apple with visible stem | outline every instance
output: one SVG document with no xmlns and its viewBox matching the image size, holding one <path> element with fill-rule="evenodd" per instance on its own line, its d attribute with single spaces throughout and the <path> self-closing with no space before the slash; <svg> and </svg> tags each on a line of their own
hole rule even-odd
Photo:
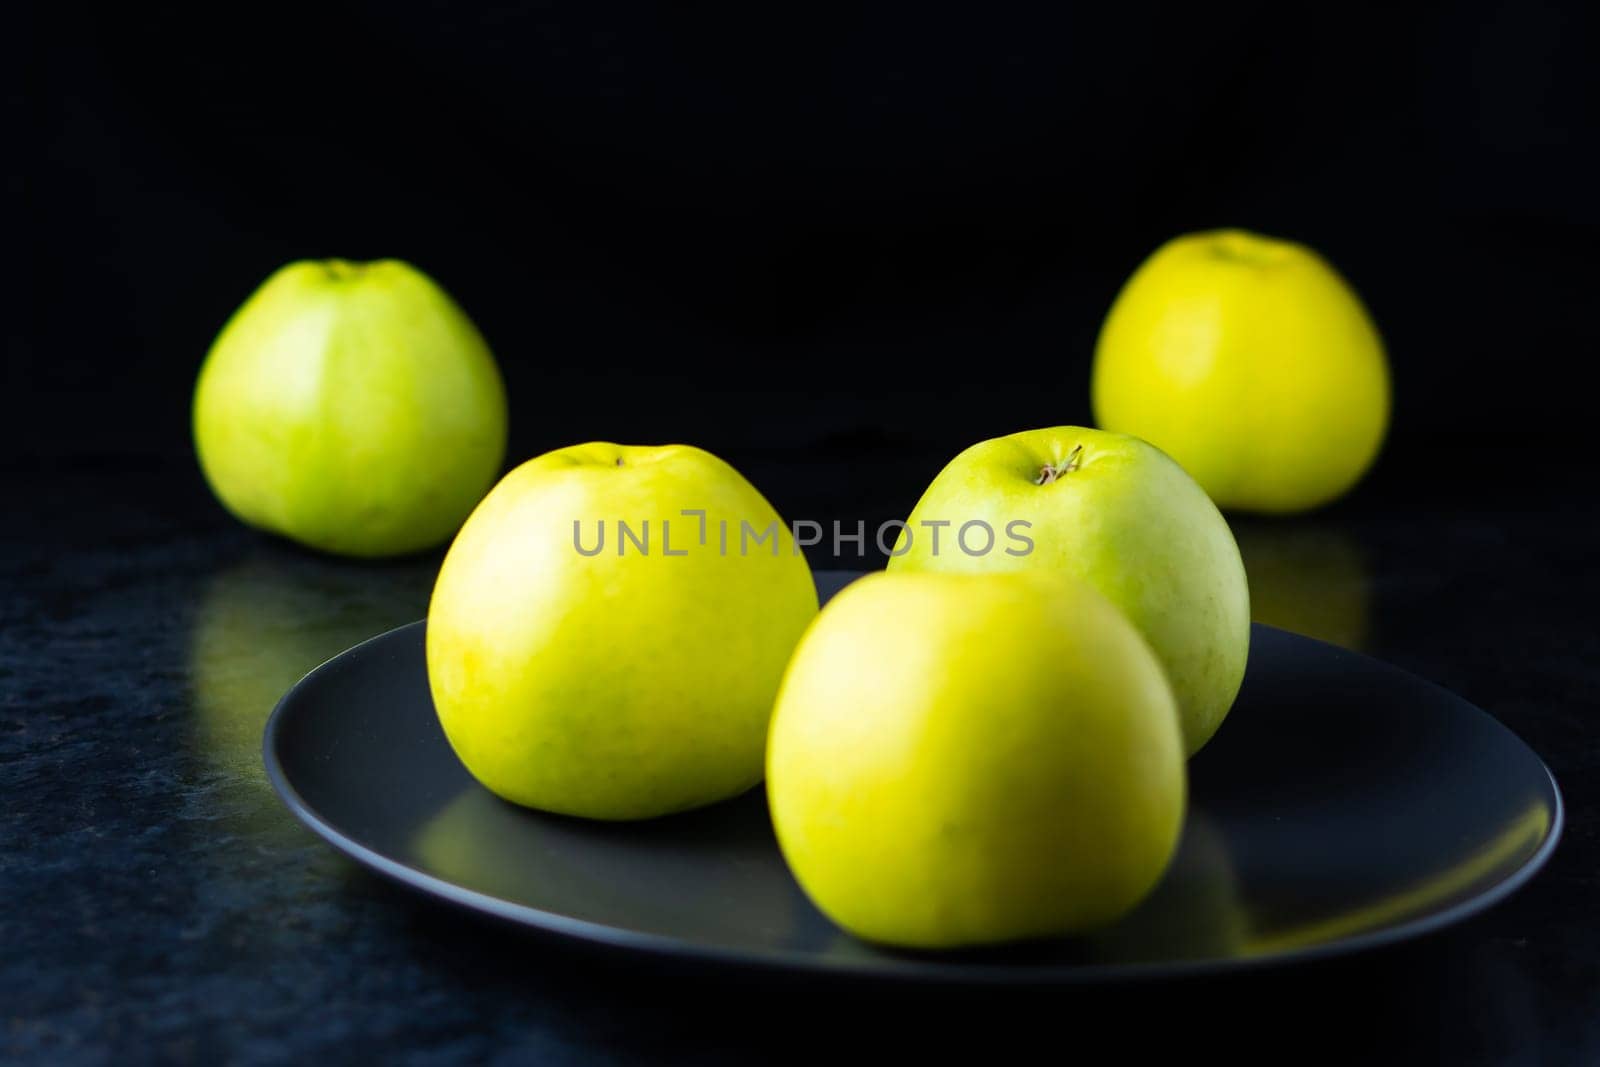
<svg viewBox="0 0 1600 1067">
<path fill-rule="evenodd" d="M 1043 570 L 1063 573 L 1089 583 L 1126 614 L 1160 659 L 1175 693 L 1188 753 L 1194 753 L 1214 734 L 1234 701 L 1243 678 L 1249 646 L 1250 607 L 1245 571 L 1227 523 L 1201 488 L 1169 457 L 1137 437 L 1068 426 L 1023 432 L 975 444 L 953 459 L 929 486 L 911 514 L 887 565 L 890 572 Z M 970 523 L 981 523 L 997 535 L 960 533 Z"/>
<path fill-rule="evenodd" d="M 694 808 L 743 792 L 760 782 L 769 716 L 781 674 L 801 633 L 817 611 L 817 592 L 805 559 L 772 506 L 733 466 L 691 446 L 635 447 L 595 443 L 560 449 L 526 462 L 507 475 L 472 513 L 446 554 L 430 604 L 425 647 L 430 687 L 444 733 L 469 772 L 495 794 L 528 807 L 597 819 L 640 819 Z"/>
<path fill-rule="evenodd" d="M 431 279 L 406 263 L 390 259 L 367 263 L 332 260 L 295 262 L 278 270 L 237 310 L 215 341 L 200 372 L 192 405 L 196 451 L 208 484 L 229 511 L 249 524 L 327 552 L 360 557 L 396 556 L 429 548 L 449 538 L 499 474 L 507 437 L 507 401 L 498 368 L 481 335 L 456 303 Z"/>
<path fill-rule="evenodd" d="M 767 761 L 769 806 L 780 847 L 799 883 L 820 910 L 849 932 L 874 942 L 918 948 L 948 948 L 1077 933 L 1103 926 L 1133 907 L 1157 882 L 1171 857 L 1183 822 L 1186 782 L 1183 744 L 1171 690 L 1154 653 L 1117 608 L 1087 585 L 1050 570 L 1017 573 L 879 573 L 860 579 L 830 601 L 797 648 L 775 703 Z"/>
</svg>

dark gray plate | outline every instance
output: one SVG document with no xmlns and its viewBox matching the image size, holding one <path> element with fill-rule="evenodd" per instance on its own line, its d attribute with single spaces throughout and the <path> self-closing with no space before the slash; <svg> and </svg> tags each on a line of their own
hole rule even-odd
<svg viewBox="0 0 1600 1067">
<path fill-rule="evenodd" d="M 1180 851 L 1162 884 L 1132 915 L 1095 936 L 982 952 L 915 954 L 879 950 L 840 933 L 810 905 L 787 872 L 772 836 L 761 791 L 694 813 L 646 823 L 603 824 L 536 813 L 501 802 L 475 783 L 457 761 L 437 724 L 426 683 L 423 622 L 366 641 L 311 672 L 283 698 L 266 728 L 265 759 L 271 782 L 298 818 L 357 862 L 435 897 L 540 930 L 652 953 L 779 968 L 962 982 L 1071 982 L 1227 970 L 1268 961 L 1330 955 L 1416 936 L 1472 915 L 1521 886 L 1546 861 L 1561 831 L 1562 807 L 1556 784 L 1537 756 L 1489 715 L 1436 686 L 1353 652 L 1257 625 L 1244 689 L 1220 733 L 1191 763 L 1191 809 Z M 855 575 L 823 571 L 817 581 L 827 597 Z"/>
</svg>

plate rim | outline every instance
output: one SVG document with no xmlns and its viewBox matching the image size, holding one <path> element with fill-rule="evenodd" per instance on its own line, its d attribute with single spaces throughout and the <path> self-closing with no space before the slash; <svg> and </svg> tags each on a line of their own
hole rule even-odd
<svg viewBox="0 0 1600 1067">
<path fill-rule="evenodd" d="M 401 638 L 404 633 L 426 627 L 425 618 L 374 635 L 338 653 L 308 671 L 281 696 L 269 716 L 262 736 L 262 755 L 269 784 L 291 813 L 316 836 L 363 867 L 435 900 L 576 943 L 647 954 L 656 958 L 783 973 L 948 985 L 1075 986 L 1230 975 L 1348 956 L 1428 936 L 1493 908 L 1526 885 L 1547 864 L 1564 834 L 1565 800 L 1555 776 L 1541 756 L 1515 732 L 1486 710 L 1432 681 L 1364 653 L 1254 621 L 1252 627 L 1283 634 L 1353 656 L 1436 689 L 1491 722 L 1532 757 L 1549 785 L 1552 819 L 1537 849 L 1518 867 L 1494 883 L 1444 909 L 1382 927 L 1316 944 L 1239 957 L 1075 964 L 1016 964 L 972 962 L 935 954 L 901 954 L 841 960 L 793 950 L 708 945 L 681 937 L 629 929 L 534 907 L 463 886 L 394 859 L 359 842 L 322 816 L 296 789 L 276 752 L 283 724 L 302 689 L 370 645 Z"/>
</svg>

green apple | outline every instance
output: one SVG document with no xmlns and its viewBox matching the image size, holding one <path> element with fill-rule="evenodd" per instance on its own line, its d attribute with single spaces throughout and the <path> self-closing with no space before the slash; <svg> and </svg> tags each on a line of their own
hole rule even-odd
<svg viewBox="0 0 1600 1067">
<path fill-rule="evenodd" d="M 1151 649 L 1113 605 L 1084 583 L 1041 571 L 1009 574 L 878 573 L 851 585 L 830 601 L 797 648 L 776 701 L 768 750 L 768 797 L 777 839 L 797 881 L 822 912 L 859 938 L 904 947 L 947 948 L 1074 933 L 1100 927 L 1133 907 L 1159 879 L 1177 843 L 1185 806 L 1186 771 L 1173 694 Z"/>
<path fill-rule="evenodd" d="M 1088 582 L 1119 607 L 1150 644 L 1165 669 L 1177 699 L 1187 752 L 1194 753 L 1213 735 L 1231 706 L 1242 681 L 1248 652 L 1250 611 L 1245 571 L 1229 527 L 1203 490 L 1168 456 L 1137 438 L 1079 427 L 1062 427 L 1024 432 L 975 444 L 953 459 L 928 487 L 907 521 L 888 563 L 891 572 L 1041 570 L 1060 572 Z"/>
<path fill-rule="evenodd" d="M 1305 246 L 1235 229 L 1184 235 L 1161 247 L 1137 270 L 1116 299 L 1098 338 L 1092 376 L 1092 400 L 1097 423 L 1106 429 L 1138 435 L 1173 455 L 1223 508 L 1282 513 L 1302 511 L 1331 501 L 1354 485 L 1374 461 L 1386 431 L 1390 408 L 1388 371 L 1382 340 L 1356 293 L 1324 259 Z"/>
<path fill-rule="evenodd" d="M 213 344 L 199 375 L 193 406 L 193 430 L 199 460 L 210 486 L 226 508 L 244 522 L 324 551 L 360 557 L 390 556 L 423 549 L 447 540 L 492 483 L 503 460 L 507 430 L 507 403 L 498 368 L 481 335 L 453 300 L 429 278 L 404 262 L 385 260 L 363 264 L 331 260 L 293 263 L 278 270 L 237 310 Z"/>
<path fill-rule="evenodd" d="M 524 463 L 505 477 L 470 516 L 446 556 L 431 600 L 426 641 L 429 680 L 442 727 L 465 767 L 487 788 L 510 801 L 548 811 L 601 819 L 646 818 L 701 806 L 747 790 L 760 781 L 768 721 L 781 673 L 802 631 L 817 612 L 817 595 L 807 564 L 775 510 L 732 466 L 690 446 L 634 447 L 595 443 L 560 449 Z"/>
</svg>

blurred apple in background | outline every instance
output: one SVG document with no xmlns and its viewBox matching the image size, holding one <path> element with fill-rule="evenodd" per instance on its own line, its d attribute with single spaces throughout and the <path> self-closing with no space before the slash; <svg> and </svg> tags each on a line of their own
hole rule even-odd
<svg viewBox="0 0 1600 1067">
<path fill-rule="evenodd" d="M 1177 699 L 1187 750 L 1192 755 L 1212 736 L 1231 707 L 1243 678 L 1249 646 L 1249 595 L 1245 572 L 1228 524 L 1202 489 L 1169 457 L 1137 438 L 1077 426 L 1027 431 L 976 444 L 955 457 L 933 481 L 915 507 L 887 568 L 892 572 L 1038 570 L 1058 572 L 1087 582 L 1117 606 L 1144 636 L 1163 665 Z M 988 552 L 972 552 L 987 541 L 980 528 L 967 537 L 962 526 L 980 521 L 996 533 Z M 1024 551 L 1014 536 L 1021 521 L 1032 546 Z M 931 523 L 947 522 L 937 543 Z"/>
<path fill-rule="evenodd" d="M 489 790 L 516 803 L 557 813 L 605 819 L 648 818 L 705 805 L 747 790 L 762 780 L 768 721 L 784 666 L 819 604 L 813 579 L 785 524 L 752 484 L 723 460 L 691 446 L 633 447 L 594 442 L 558 450 L 528 461 L 509 473 L 472 514 L 446 555 L 429 607 L 426 650 L 430 686 L 444 733 L 463 764 Z"/>
<path fill-rule="evenodd" d="M 1389 377 L 1382 340 L 1356 293 L 1324 259 L 1304 246 L 1235 229 L 1185 235 L 1163 245 L 1134 273 L 1115 301 L 1099 335 L 1092 374 L 1092 404 L 1100 427 L 1141 437 L 1174 457 L 1223 508 L 1272 513 L 1300 512 L 1330 502 L 1350 489 L 1371 466 L 1385 435 L 1390 409 Z"/>
<path fill-rule="evenodd" d="M 272 275 L 231 318 L 215 342 L 201 370 L 194 397 L 193 424 L 197 453 L 208 483 L 227 509 L 247 523 L 325 551 L 363 557 L 403 554 L 439 544 L 453 534 L 499 473 L 507 436 L 507 403 L 498 368 L 481 335 L 453 300 L 428 277 L 402 261 L 384 260 L 364 264 L 332 260 L 289 264 Z"/>
</svg>

